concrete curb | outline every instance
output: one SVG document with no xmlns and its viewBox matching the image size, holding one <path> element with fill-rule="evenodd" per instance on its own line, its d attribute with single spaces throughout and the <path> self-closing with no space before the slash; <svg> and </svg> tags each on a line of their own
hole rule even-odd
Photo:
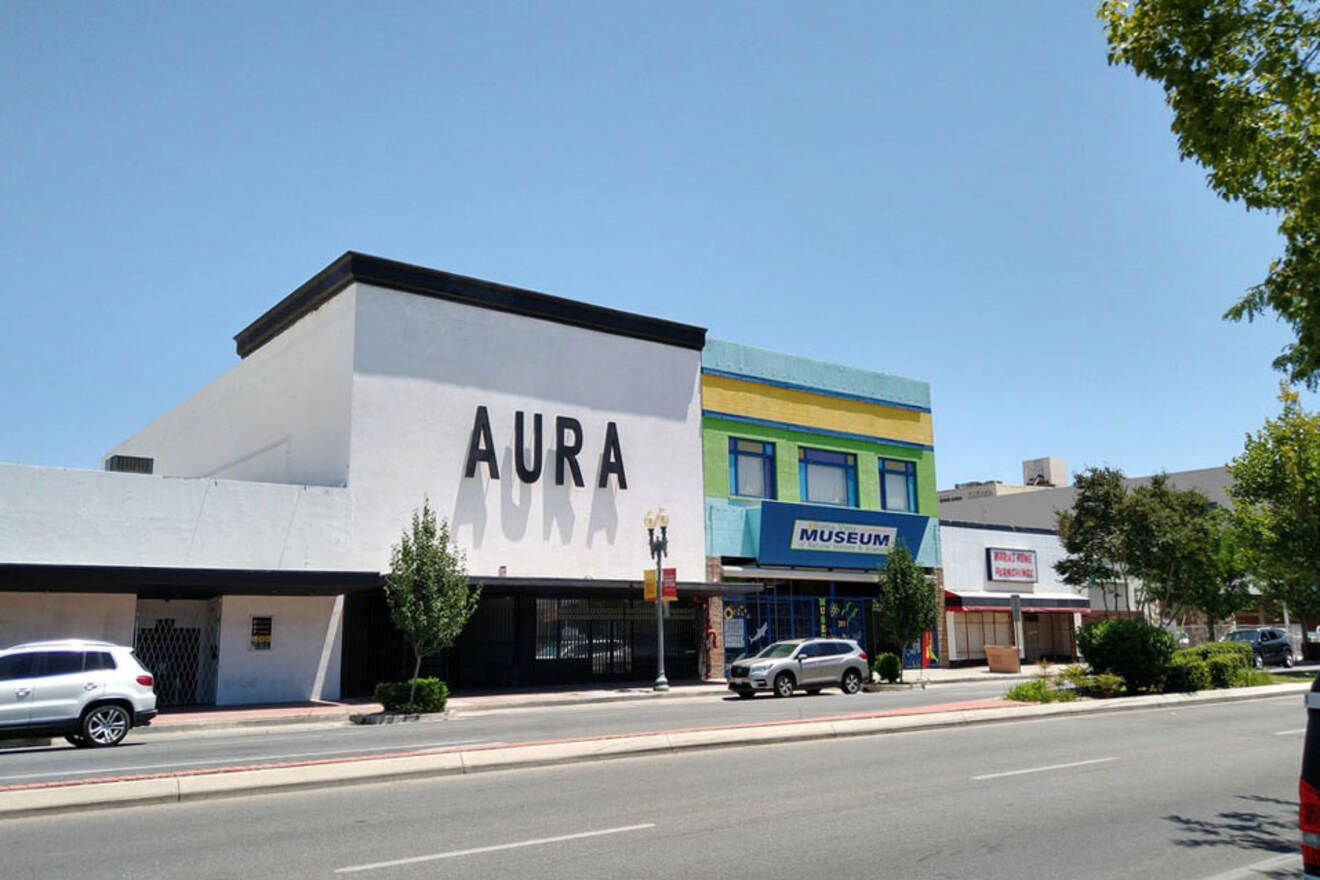
<svg viewBox="0 0 1320 880">
<path fill-rule="evenodd" d="M 979 724 L 1274 698 L 1309 691 L 1310 685 L 1302 682 L 1220 692 L 1163 695 L 1051 704 L 1007 704 L 1001 707 L 962 709 L 873 717 L 842 717 L 743 726 L 625 734 L 588 739 L 529 743 L 327 761 L 312 761 L 252 768 L 228 768 L 155 777 L 91 781 L 0 791 L 0 818 L 118 806 L 183 802 L 201 799 L 421 777 L 432 777 L 693 750 L 871 735 Z"/>
</svg>

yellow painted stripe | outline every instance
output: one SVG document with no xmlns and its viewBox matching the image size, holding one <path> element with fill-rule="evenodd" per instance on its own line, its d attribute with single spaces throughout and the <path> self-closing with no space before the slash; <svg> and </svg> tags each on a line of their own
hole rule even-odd
<svg viewBox="0 0 1320 880">
<path fill-rule="evenodd" d="M 886 438 L 933 446 L 931 414 L 872 403 L 707 374 L 702 377 L 703 408 L 742 416 L 823 429 Z"/>
</svg>

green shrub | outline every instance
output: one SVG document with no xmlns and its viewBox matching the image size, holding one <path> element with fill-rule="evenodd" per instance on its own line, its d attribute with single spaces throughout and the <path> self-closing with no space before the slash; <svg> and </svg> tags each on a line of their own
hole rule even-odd
<svg viewBox="0 0 1320 880">
<path fill-rule="evenodd" d="M 1021 702 L 1033 702 L 1044 703 L 1072 701 L 1077 699 L 1077 694 L 1070 690 L 1053 687 L 1049 682 L 1043 679 L 1037 679 L 1022 682 L 1008 690 L 1005 694 L 1005 699 Z"/>
<path fill-rule="evenodd" d="M 1229 658 L 1231 662 L 1244 668 L 1252 667 L 1254 659 L 1252 649 L 1248 643 L 1236 641 L 1223 641 L 1221 642 L 1210 642 L 1192 647 L 1179 649 L 1175 655 L 1182 655 L 1195 656 L 1204 661 L 1208 661 L 1211 657 L 1220 656 Z"/>
<path fill-rule="evenodd" d="M 1168 692 L 1189 692 L 1209 689 L 1211 683 L 1210 674 L 1207 664 L 1193 649 L 1180 649 L 1175 655 L 1169 669 L 1164 688 Z"/>
<path fill-rule="evenodd" d="M 1121 676 L 1110 673 L 1101 673 L 1094 676 L 1094 688 L 1098 695 L 1104 698 L 1111 698 L 1117 696 L 1125 690 L 1125 682 Z"/>
<path fill-rule="evenodd" d="M 1211 687 L 1218 689 L 1232 687 L 1238 671 L 1245 672 L 1249 667 L 1242 666 L 1235 657 L 1222 654 L 1213 654 L 1207 659 L 1206 664 L 1209 672 Z"/>
<path fill-rule="evenodd" d="M 1094 672 L 1116 674 L 1124 680 L 1129 692 L 1158 688 L 1162 685 L 1175 649 L 1175 641 L 1170 633 L 1139 618 L 1106 619 L 1086 626 L 1079 631 L 1077 639 L 1078 648 Z"/>
<path fill-rule="evenodd" d="M 901 660 L 895 653 L 883 652 L 876 657 L 873 666 L 873 670 L 879 678 L 890 683 L 898 681 L 901 675 Z"/>
<path fill-rule="evenodd" d="M 1064 667 L 1058 674 L 1058 679 L 1071 685 L 1075 688 L 1084 688 L 1092 684 L 1091 677 L 1084 666 L 1077 664 L 1073 664 Z"/>
<path fill-rule="evenodd" d="M 413 702 L 408 702 L 413 681 L 395 682 L 382 682 L 377 684 L 374 693 L 375 699 L 382 704 L 387 711 L 407 713 L 421 713 L 440 712 L 444 710 L 449 692 L 446 683 L 436 678 L 417 678 L 416 683 L 416 690 Z"/>
<path fill-rule="evenodd" d="M 1252 668 L 1235 668 L 1233 672 L 1233 687 L 1247 687 L 1273 684 L 1275 680 L 1269 672 Z"/>
</svg>

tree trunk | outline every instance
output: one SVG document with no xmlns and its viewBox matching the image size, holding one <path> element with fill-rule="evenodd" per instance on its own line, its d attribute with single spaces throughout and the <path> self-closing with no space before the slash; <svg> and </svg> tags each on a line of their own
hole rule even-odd
<svg viewBox="0 0 1320 880">
<path fill-rule="evenodd" d="M 1213 615 L 1207 612 L 1204 612 L 1206 616 L 1208 632 L 1208 640 L 1211 642 L 1215 641 L 1215 623 Z"/>
<path fill-rule="evenodd" d="M 422 655 L 418 649 L 414 648 L 414 651 L 416 659 L 414 671 L 411 681 L 409 704 L 413 703 L 415 699 L 416 683 L 420 671 L 420 667 L 422 660 Z"/>
</svg>

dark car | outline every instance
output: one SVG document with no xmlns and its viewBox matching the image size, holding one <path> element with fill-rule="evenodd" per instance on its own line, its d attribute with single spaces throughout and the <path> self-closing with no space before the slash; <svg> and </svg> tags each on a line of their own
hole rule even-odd
<svg viewBox="0 0 1320 880">
<path fill-rule="evenodd" d="M 1273 663 L 1289 667 L 1293 665 L 1294 660 L 1291 642 L 1283 631 L 1269 627 L 1256 629 L 1233 631 L 1226 636 L 1226 641 L 1242 641 L 1251 644 L 1254 657 L 1254 664 L 1258 669 Z"/>
</svg>

